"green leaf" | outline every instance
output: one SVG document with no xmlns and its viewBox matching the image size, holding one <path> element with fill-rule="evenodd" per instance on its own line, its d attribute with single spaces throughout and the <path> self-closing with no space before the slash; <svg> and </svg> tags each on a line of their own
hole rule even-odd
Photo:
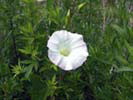
<svg viewBox="0 0 133 100">
<path fill-rule="evenodd" d="M 30 74 L 31 74 L 33 67 L 34 66 L 30 65 L 28 66 L 23 70 L 27 73 L 25 73 L 25 78 L 29 78 Z"/>
<path fill-rule="evenodd" d="M 17 65 L 13 66 L 11 67 L 13 67 L 12 72 L 14 73 L 14 77 L 18 76 L 19 74 L 23 73 L 24 69 L 24 66 L 22 66 L 20 60 L 19 60 Z"/>
<path fill-rule="evenodd" d="M 44 97 L 44 96 L 47 92 L 46 87 L 47 89 L 47 87 L 46 83 L 42 80 L 40 76 L 35 74 L 32 74 L 31 77 L 31 85 L 30 92 L 32 100 L 46 100 Z"/>
<path fill-rule="evenodd" d="M 117 32 L 121 34 L 125 33 L 125 30 L 119 26 L 115 24 L 112 25 L 112 26 Z"/>
<path fill-rule="evenodd" d="M 8 65 L 6 64 L 2 64 L 1 62 L 0 67 L 0 77 L 6 75 L 10 73 L 10 70 Z"/>
<path fill-rule="evenodd" d="M 69 23 L 70 17 L 70 8 L 67 12 L 65 19 L 65 25 L 66 27 Z"/>
<path fill-rule="evenodd" d="M 27 54 L 31 54 L 31 52 L 27 49 L 28 50 L 24 49 L 17 49 L 22 53 Z"/>
<path fill-rule="evenodd" d="M 87 3 L 85 2 L 82 3 L 78 5 L 78 10 L 82 9 Z"/>
<path fill-rule="evenodd" d="M 48 0 L 47 2 L 47 6 L 49 10 L 50 9 L 53 8 L 54 0 Z"/>
<path fill-rule="evenodd" d="M 123 64 L 126 64 L 127 66 L 128 62 L 128 61 L 121 56 L 117 56 L 116 58 Z"/>
<path fill-rule="evenodd" d="M 127 67 L 121 67 L 123 68 L 119 68 L 114 71 L 118 72 L 133 72 L 133 68 Z"/>
</svg>

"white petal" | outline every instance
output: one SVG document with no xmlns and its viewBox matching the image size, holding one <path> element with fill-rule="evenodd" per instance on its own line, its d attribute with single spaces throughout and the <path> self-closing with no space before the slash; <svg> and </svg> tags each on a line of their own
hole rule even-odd
<svg viewBox="0 0 133 100">
<path fill-rule="evenodd" d="M 50 50 L 54 52 L 58 52 L 58 44 L 56 44 L 52 42 L 48 42 L 47 46 Z"/>
<path fill-rule="evenodd" d="M 71 69 L 70 69 L 71 68 L 67 66 L 69 71 L 69 69 L 71 70 L 73 70 L 79 67 L 86 61 L 87 58 L 88 57 L 81 54 L 77 54 L 76 52 L 72 54 L 71 55 L 68 59 L 68 62 L 67 63 L 72 66 Z"/>
<path fill-rule="evenodd" d="M 82 45 L 84 46 L 81 46 L 72 50 L 71 54 L 68 56 L 67 61 L 67 66 L 66 70 L 72 70 L 77 68 L 81 66 L 86 60 L 89 54 L 88 53 L 86 45 Z M 71 65 L 71 66 L 70 67 L 70 65 Z"/>
<path fill-rule="evenodd" d="M 77 55 L 89 56 L 87 55 L 89 55 L 88 52 L 86 45 L 82 45 L 82 46 L 72 49 L 71 53 L 73 56 L 73 53 Z"/>
<path fill-rule="evenodd" d="M 69 41 L 71 41 L 70 45 L 71 43 L 71 48 L 74 49 L 82 46 L 86 46 L 86 44 L 83 39 L 83 36 L 76 33 L 72 34 L 71 35 L 71 40 Z"/>
<path fill-rule="evenodd" d="M 59 62 L 61 61 L 62 57 L 57 53 L 50 50 L 48 50 L 48 56 L 51 61 L 55 64 L 58 65 Z"/>
<path fill-rule="evenodd" d="M 68 71 L 73 69 L 73 66 L 71 62 L 69 61 L 68 60 L 64 70 Z"/>
<path fill-rule="evenodd" d="M 87 57 L 80 55 L 82 56 L 77 56 L 79 57 L 75 58 L 73 64 L 72 62 L 73 68 L 74 69 L 75 69 L 81 66 L 87 59 Z"/>
<path fill-rule="evenodd" d="M 62 56 L 58 53 L 54 52 L 50 50 L 48 50 L 48 56 L 51 61 L 56 65 L 60 67 L 61 69 L 65 70 L 67 62 L 65 57 Z"/>
<path fill-rule="evenodd" d="M 36 0 L 39 2 L 45 1 L 43 0 Z"/>
<path fill-rule="evenodd" d="M 60 30 L 62 31 L 57 31 L 53 33 L 49 40 L 50 42 L 54 42 L 58 43 L 63 41 L 67 39 L 68 37 L 68 32 L 64 30 Z"/>
<path fill-rule="evenodd" d="M 69 32 L 71 36 L 70 38 L 74 41 L 72 42 L 77 42 L 79 40 L 83 40 L 83 36 L 79 34 L 75 33 L 71 33 Z"/>
<path fill-rule="evenodd" d="M 62 31 L 57 31 L 53 33 L 51 37 L 49 39 L 47 45 L 47 47 L 53 51 L 57 51 L 59 48 L 61 43 L 64 43 L 64 40 L 65 42 L 68 38 L 68 32 L 64 30 L 60 30 Z"/>
<path fill-rule="evenodd" d="M 66 68 L 67 62 L 67 60 L 64 56 L 62 60 L 58 65 L 59 67 L 64 70 L 67 70 Z"/>
</svg>

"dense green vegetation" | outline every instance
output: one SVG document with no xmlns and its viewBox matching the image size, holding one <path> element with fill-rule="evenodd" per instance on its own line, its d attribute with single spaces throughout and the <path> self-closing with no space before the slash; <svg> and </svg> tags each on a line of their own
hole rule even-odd
<svg viewBox="0 0 133 100">
<path fill-rule="evenodd" d="M 38 2 L 34 0 L 0 0 L 0 100 L 133 100 L 133 4 L 132 0 L 49 0 L 41 2 Z M 47 53 L 47 41 L 50 35 L 55 31 L 64 29 L 72 32 L 76 32 L 82 34 L 86 43 L 87 43 L 88 49 L 90 55 L 85 63 L 79 68 L 75 70 L 67 72 L 63 71 L 52 63 L 48 58 Z"/>
</svg>

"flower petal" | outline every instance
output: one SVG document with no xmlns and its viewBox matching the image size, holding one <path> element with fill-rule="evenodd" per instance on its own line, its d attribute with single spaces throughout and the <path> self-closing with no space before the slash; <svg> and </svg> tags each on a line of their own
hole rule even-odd
<svg viewBox="0 0 133 100">
<path fill-rule="evenodd" d="M 48 50 L 48 56 L 51 61 L 55 64 L 58 65 L 59 62 L 61 61 L 62 57 L 57 53 L 50 50 Z"/>
<path fill-rule="evenodd" d="M 58 44 L 56 44 L 52 42 L 48 41 L 47 47 L 52 51 L 54 52 L 58 52 Z"/>
<path fill-rule="evenodd" d="M 88 57 L 81 54 L 73 53 L 73 55 L 72 53 L 70 57 L 68 57 L 68 62 L 67 63 L 73 67 L 71 69 L 69 68 L 71 67 L 66 66 L 69 67 L 67 68 L 71 70 L 73 69 L 73 70 L 79 67 L 86 61 L 87 58 Z"/>
<path fill-rule="evenodd" d="M 64 70 L 68 71 L 73 69 L 73 66 L 71 62 L 69 61 L 68 60 Z"/>
<path fill-rule="evenodd" d="M 83 39 L 83 36 L 76 33 L 72 34 L 71 35 L 71 40 L 70 45 L 71 43 L 71 48 L 73 49 L 77 48 L 81 46 L 86 46 L 86 44 Z"/>
<path fill-rule="evenodd" d="M 65 45 L 67 42 L 68 36 L 68 32 L 64 30 L 60 30 L 62 31 L 58 31 L 54 32 L 48 41 L 47 46 L 48 48 L 54 51 L 56 51 L 60 48 L 60 44 L 66 42 Z"/>
<path fill-rule="evenodd" d="M 69 67 L 67 64 L 68 70 L 69 70 L 75 69 L 81 66 L 86 60 L 89 54 L 88 53 L 86 45 L 82 45 L 84 46 L 81 46 L 72 50 L 71 53 L 67 59 L 68 59 L 67 63 L 69 63 Z M 70 69 L 70 64 L 72 68 Z"/>
<path fill-rule="evenodd" d="M 62 31 L 57 31 L 53 33 L 49 40 L 50 41 L 56 43 L 54 42 L 58 43 L 63 41 L 67 39 L 68 37 L 68 32 L 64 30 L 60 30 Z"/>
<path fill-rule="evenodd" d="M 74 52 L 75 55 L 82 55 L 87 57 L 89 54 L 88 53 L 87 46 L 85 45 L 83 45 L 74 49 L 73 48 L 71 52 L 72 56 Z"/>
<path fill-rule="evenodd" d="M 65 57 L 62 56 L 58 53 L 54 52 L 50 50 L 48 50 L 48 56 L 51 61 L 56 65 L 58 65 L 61 69 L 65 70 L 67 62 Z"/>
</svg>

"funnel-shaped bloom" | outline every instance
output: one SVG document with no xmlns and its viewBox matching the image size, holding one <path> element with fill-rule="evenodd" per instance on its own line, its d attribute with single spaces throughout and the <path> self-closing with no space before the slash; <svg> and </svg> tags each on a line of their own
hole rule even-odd
<svg viewBox="0 0 133 100">
<path fill-rule="evenodd" d="M 73 33 L 63 30 L 59 31 L 57 31 L 53 33 L 51 37 L 49 38 L 47 46 L 49 48 L 48 52 L 48 56 L 51 61 L 56 65 L 60 67 L 61 69 L 69 71 L 67 70 L 73 70 L 79 67 L 86 61 L 88 54 L 86 43 L 84 42 L 83 37 L 82 35 L 75 33 Z"/>
<path fill-rule="evenodd" d="M 43 0 L 36 0 L 39 2 L 45 1 Z"/>
</svg>

